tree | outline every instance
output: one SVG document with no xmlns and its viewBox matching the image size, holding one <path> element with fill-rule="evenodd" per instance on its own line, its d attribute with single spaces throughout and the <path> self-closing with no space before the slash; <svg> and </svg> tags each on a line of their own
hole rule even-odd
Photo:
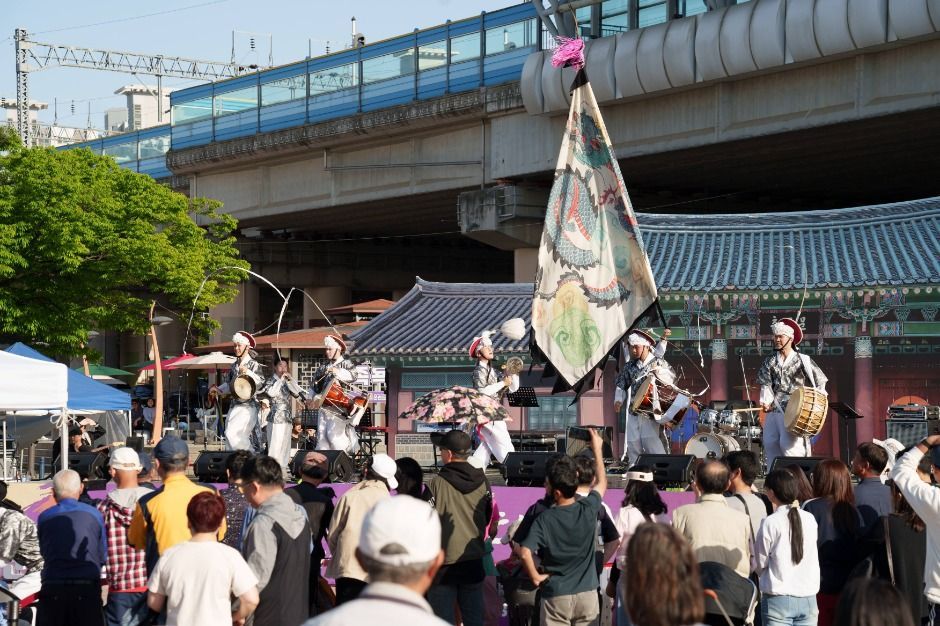
<svg viewBox="0 0 940 626">
<path fill-rule="evenodd" d="M 188 316 L 203 279 L 211 274 L 195 306 L 200 311 L 235 298 L 237 284 L 245 279 L 242 271 L 221 269 L 227 266 L 249 267 L 239 259 L 234 243 L 235 219 L 218 211 L 222 204 L 204 199 L 191 200 L 148 177 L 117 166 L 112 158 L 99 156 L 86 149 L 60 150 L 14 147 L 0 157 L 0 338 L 46 344 L 55 356 L 73 356 L 84 352 L 89 330 L 102 329 L 140 333 L 147 331 L 150 303 L 157 297 Z M 197 330 L 204 332 L 216 324 L 197 315 Z"/>
</svg>

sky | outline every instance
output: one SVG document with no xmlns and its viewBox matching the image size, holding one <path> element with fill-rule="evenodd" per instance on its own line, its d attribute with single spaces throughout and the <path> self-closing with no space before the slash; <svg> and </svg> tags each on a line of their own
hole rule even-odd
<svg viewBox="0 0 940 626">
<path fill-rule="evenodd" d="M 233 31 L 236 31 L 236 62 L 267 65 L 269 37 L 273 39 L 273 61 L 276 66 L 306 58 L 310 45 L 314 56 L 324 53 L 328 41 L 333 52 L 350 44 L 352 16 L 356 16 L 358 29 L 371 42 L 479 14 L 518 4 L 521 0 L 414 0 L 403 2 L 385 0 L 170 0 L 160 3 L 132 3 L 125 0 L 45 0 L 41 2 L 9 2 L 0 15 L 0 95 L 14 102 L 16 96 L 14 30 L 24 27 L 35 42 L 219 61 L 231 61 Z M 58 99 L 58 124 L 86 128 L 90 105 L 92 127 L 102 128 L 105 109 L 125 106 L 125 97 L 113 94 L 115 90 L 126 84 L 156 83 L 155 77 L 73 68 L 52 68 L 29 74 L 30 99 L 49 103 L 49 109 L 39 114 L 42 121 L 53 122 L 53 102 Z M 183 87 L 200 83 L 171 77 L 164 78 L 164 87 Z M 255 33 L 256 50 L 251 52 L 248 33 Z"/>
</svg>

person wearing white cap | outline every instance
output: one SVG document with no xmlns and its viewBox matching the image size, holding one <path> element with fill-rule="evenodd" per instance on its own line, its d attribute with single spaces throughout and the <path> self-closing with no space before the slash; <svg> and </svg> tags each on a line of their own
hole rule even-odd
<svg viewBox="0 0 940 626">
<path fill-rule="evenodd" d="M 791 393 L 798 387 L 809 386 L 824 392 L 828 378 L 809 356 L 799 353 L 796 348 L 803 339 L 803 331 L 794 319 L 782 318 L 772 326 L 775 353 L 765 358 L 757 374 L 757 381 L 760 386 L 760 403 L 766 413 L 763 437 L 767 468 L 772 467 L 774 459 L 779 456 L 811 456 L 810 439 L 791 434 L 785 427 L 784 416 Z"/>
<path fill-rule="evenodd" d="M 356 558 L 356 547 L 360 540 L 360 532 L 367 512 L 380 501 L 390 497 L 390 491 L 399 487 L 396 477 L 397 465 L 389 455 L 379 453 L 371 457 L 363 480 L 349 489 L 337 502 L 327 534 L 331 558 L 324 575 L 336 580 L 336 601 L 339 605 L 356 598 L 367 584 L 368 573 Z"/>
<path fill-rule="evenodd" d="M 670 329 L 665 329 L 662 340 L 656 342 L 650 332 L 636 329 L 628 333 L 627 340 L 631 359 L 620 372 L 616 380 L 614 410 L 617 414 L 625 404 L 624 453 L 628 466 L 634 466 L 641 454 L 665 454 L 666 450 L 663 438 L 663 428 L 661 424 L 668 422 L 673 415 L 658 410 L 658 398 L 654 395 L 654 407 L 657 411 L 656 417 L 643 414 L 634 414 L 630 409 L 640 384 L 651 375 L 661 382 L 670 385 L 674 384 L 676 377 L 672 368 L 663 357 L 667 344 L 666 339 L 671 333 Z"/>
<path fill-rule="evenodd" d="M 107 569 L 108 598 L 105 608 L 105 615 L 109 625 L 119 625 L 135 626 L 146 622 L 149 612 L 147 605 L 147 585 L 146 552 L 135 548 L 128 542 L 127 535 L 138 500 L 153 490 L 139 486 L 138 475 L 142 468 L 138 453 L 130 447 L 120 447 L 113 450 L 110 457 L 109 471 L 116 488 L 108 494 L 107 498 L 98 503 L 97 507 L 103 518 L 108 537 L 107 554 Z"/>
<path fill-rule="evenodd" d="M 410 626 L 444 626 L 448 623 L 435 616 L 424 597 L 443 561 L 443 552 L 441 548 L 441 524 L 438 514 L 427 503 L 407 495 L 402 495 L 380 501 L 364 516 L 355 557 L 368 574 L 370 582 L 358 598 L 307 622 L 302 626 L 345 626 L 351 624 L 404 624 Z"/>
<path fill-rule="evenodd" d="M 248 450 L 256 453 L 260 452 L 260 427 L 258 417 L 259 407 L 255 391 L 248 398 L 233 396 L 225 424 L 226 450 Z M 238 331 L 232 338 L 236 359 L 232 364 L 226 383 L 220 386 L 210 388 L 210 396 L 225 396 L 233 391 L 237 379 L 244 377 L 252 382 L 254 391 L 261 386 L 263 378 L 262 366 L 255 359 L 252 353 L 255 343 L 254 337 L 246 331 Z"/>
<path fill-rule="evenodd" d="M 324 339 L 324 346 L 328 363 L 319 367 L 314 373 L 310 396 L 320 396 L 320 405 L 318 411 L 317 438 L 317 450 L 345 450 L 351 457 L 359 450 L 359 438 L 355 429 L 358 424 L 358 419 L 350 419 L 350 415 L 341 408 L 328 401 L 322 401 L 335 382 L 350 383 L 356 379 L 355 364 L 344 357 L 347 347 L 342 338 L 337 335 L 327 335 Z"/>
<path fill-rule="evenodd" d="M 490 331 L 484 331 L 481 336 L 475 337 L 470 346 L 469 351 L 470 357 L 478 360 L 473 373 L 473 382 L 476 389 L 501 401 L 505 392 L 516 392 L 520 386 L 518 374 L 500 375 L 492 366 L 494 354 Z M 484 423 L 477 423 L 477 432 L 481 441 L 473 456 L 477 463 L 484 468 L 488 465 L 492 455 L 499 463 L 503 463 L 506 457 L 514 448 L 505 421 L 491 421 Z"/>
</svg>

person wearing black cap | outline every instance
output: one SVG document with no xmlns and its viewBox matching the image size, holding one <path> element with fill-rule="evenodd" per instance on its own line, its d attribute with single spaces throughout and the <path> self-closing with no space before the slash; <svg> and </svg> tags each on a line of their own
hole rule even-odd
<svg viewBox="0 0 940 626">
<path fill-rule="evenodd" d="M 186 511 L 189 502 L 194 495 L 206 491 L 214 491 L 212 487 L 197 484 L 186 477 L 185 472 L 189 463 L 189 449 L 186 443 L 177 437 L 170 435 L 160 440 L 153 450 L 153 457 L 162 485 L 159 489 L 143 496 L 138 500 L 128 532 L 128 542 L 139 550 L 146 550 L 146 557 L 148 574 L 152 573 L 159 556 L 169 548 L 191 538 Z M 218 532 L 219 541 L 225 536 L 226 526 L 224 520 Z"/>
<path fill-rule="evenodd" d="M 92 448 L 85 443 L 82 436 L 83 432 L 81 426 L 70 426 L 68 433 L 69 455 L 88 452 L 92 452 Z M 61 455 L 61 437 L 54 442 L 52 454 L 53 458 L 53 468 L 59 467 L 59 458 Z"/>
<path fill-rule="evenodd" d="M 462 431 L 452 430 L 444 435 L 439 444 L 444 466 L 428 486 L 432 504 L 444 520 L 442 537 L 445 553 L 444 564 L 435 583 L 427 593 L 427 598 L 437 616 L 454 624 L 454 604 L 458 603 L 465 626 L 483 626 L 483 583 L 485 576 L 483 560 L 486 550 L 484 541 L 486 529 L 492 516 L 493 496 L 483 471 L 467 462 L 471 451 L 471 437 Z"/>
</svg>

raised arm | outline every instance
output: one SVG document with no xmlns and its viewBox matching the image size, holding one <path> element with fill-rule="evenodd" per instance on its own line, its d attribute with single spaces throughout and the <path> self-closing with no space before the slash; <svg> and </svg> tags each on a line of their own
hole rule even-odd
<svg viewBox="0 0 940 626">
<path fill-rule="evenodd" d="M 596 476 L 596 484 L 592 489 L 598 492 L 602 498 L 607 491 L 607 480 L 606 469 L 603 462 L 603 439 L 594 428 L 588 428 L 591 439 L 591 447 L 594 457 Z"/>
</svg>

